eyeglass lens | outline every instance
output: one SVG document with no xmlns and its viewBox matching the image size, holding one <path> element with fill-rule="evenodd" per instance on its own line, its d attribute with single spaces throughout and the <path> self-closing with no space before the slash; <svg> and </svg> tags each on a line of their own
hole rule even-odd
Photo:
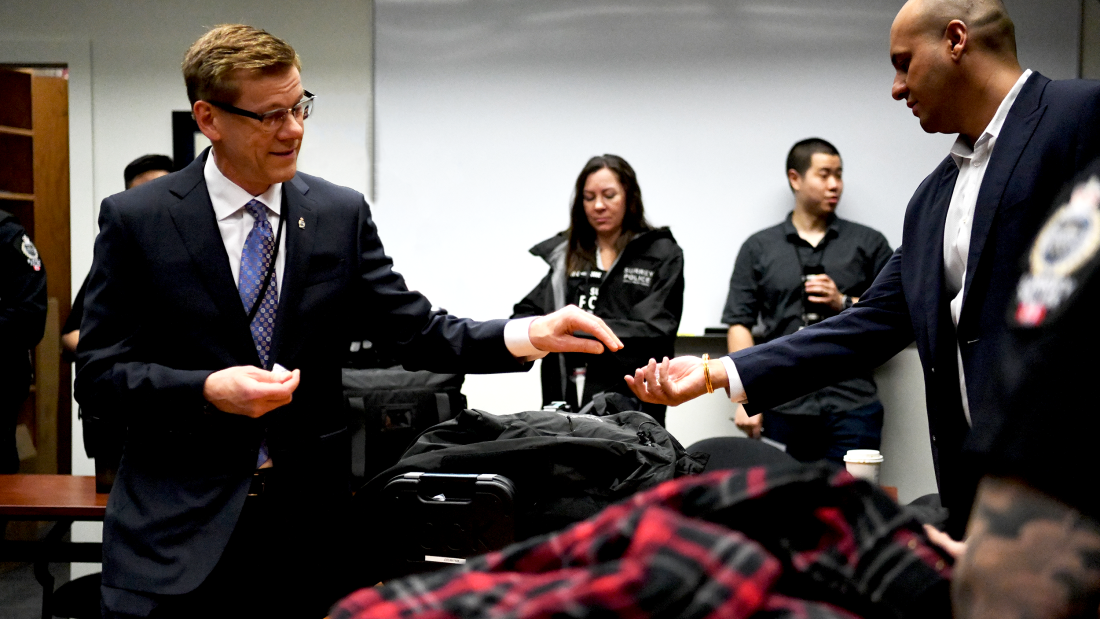
<svg viewBox="0 0 1100 619">
<path fill-rule="evenodd" d="M 311 97 L 300 102 L 289 110 L 285 109 L 275 110 L 263 115 L 262 124 L 265 129 L 271 129 L 281 125 L 285 119 L 288 112 L 293 113 L 296 120 L 302 121 L 308 118 L 311 113 L 314 99 Z"/>
</svg>

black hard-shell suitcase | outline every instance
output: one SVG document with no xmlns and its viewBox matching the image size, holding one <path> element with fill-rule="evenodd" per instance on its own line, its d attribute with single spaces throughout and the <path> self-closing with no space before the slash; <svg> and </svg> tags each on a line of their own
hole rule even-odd
<svg viewBox="0 0 1100 619">
<path fill-rule="evenodd" d="M 395 529 L 385 533 L 392 541 L 392 570 L 405 574 L 427 571 L 449 564 L 463 564 L 466 558 L 503 548 L 515 540 L 514 505 L 514 486 L 508 478 L 493 474 L 445 474 L 412 472 L 394 477 L 386 484 L 378 507 Z"/>
</svg>

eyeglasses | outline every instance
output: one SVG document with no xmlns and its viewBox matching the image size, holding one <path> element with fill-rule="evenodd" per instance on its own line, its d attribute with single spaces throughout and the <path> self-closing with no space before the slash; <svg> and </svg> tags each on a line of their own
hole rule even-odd
<svg viewBox="0 0 1100 619">
<path fill-rule="evenodd" d="M 232 105 L 216 101 L 206 101 L 212 105 L 229 113 L 260 121 L 262 130 L 270 132 L 282 126 L 288 114 L 292 114 L 299 123 L 310 117 L 314 103 L 315 95 L 308 91 L 304 91 L 304 98 L 292 108 L 281 108 L 260 114 L 239 108 Z"/>
</svg>

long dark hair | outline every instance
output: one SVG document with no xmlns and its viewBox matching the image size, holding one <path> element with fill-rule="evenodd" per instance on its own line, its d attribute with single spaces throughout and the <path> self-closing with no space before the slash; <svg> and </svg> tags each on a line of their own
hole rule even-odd
<svg viewBox="0 0 1100 619">
<path fill-rule="evenodd" d="M 566 258 L 566 266 L 568 271 L 586 270 L 595 266 L 596 232 L 589 222 L 584 210 L 584 188 L 589 176 L 602 169 L 608 169 L 615 173 L 624 191 L 625 210 L 620 235 L 615 245 L 617 253 L 621 254 L 622 250 L 636 234 L 653 229 L 645 217 L 641 192 L 634 170 L 627 161 L 617 155 L 606 154 L 590 158 L 576 179 L 570 216 L 570 226 L 567 231 L 568 243 Z"/>
</svg>

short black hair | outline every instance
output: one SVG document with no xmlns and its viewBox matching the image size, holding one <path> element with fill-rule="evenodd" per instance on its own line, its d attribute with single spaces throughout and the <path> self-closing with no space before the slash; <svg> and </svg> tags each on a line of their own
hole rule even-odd
<svg viewBox="0 0 1100 619">
<path fill-rule="evenodd" d="M 124 170 L 125 188 L 129 189 L 133 181 L 137 176 L 150 171 L 159 170 L 163 170 L 170 173 L 174 170 L 174 164 L 172 159 L 166 155 L 152 154 L 139 157 L 128 164 Z"/>
<path fill-rule="evenodd" d="M 817 154 L 822 154 L 840 156 L 839 152 L 834 145 L 823 139 L 814 137 L 802 140 L 795 144 L 789 151 L 786 162 L 785 174 L 790 170 L 795 170 L 800 176 L 805 174 L 812 162 L 812 155 Z"/>
</svg>

